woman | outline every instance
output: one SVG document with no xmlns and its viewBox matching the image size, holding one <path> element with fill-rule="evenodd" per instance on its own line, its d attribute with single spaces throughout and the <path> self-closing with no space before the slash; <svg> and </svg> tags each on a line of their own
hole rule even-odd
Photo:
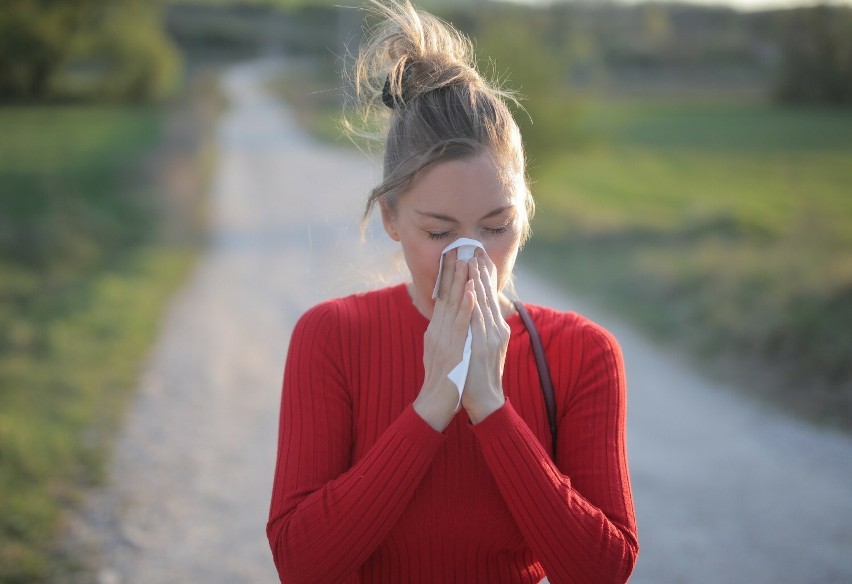
<svg viewBox="0 0 852 584">
<path fill-rule="evenodd" d="M 284 375 L 278 459 L 267 533 L 282 582 L 540 582 L 624 582 L 630 576 L 638 550 L 624 442 L 625 386 L 621 356 L 616 341 L 603 329 L 578 315 L 528 306 L 544 346 L 555 389 L 557 435 L 555 453 L 529 334 L 514 306 L 503 293 L 519 250 L 528 235 L 533 205 L 526 178 L 522 139 L 500 91 L 487 84 L 473 67 L 469 41 L 444 23 L 406 3 L 376 4 L 384 20 L 361 50 L 355 73 L 357 91 L 390 113 L 382 183 L 371 192 L 365 216 L 378 205 L 386 232 L 400 244 L 412 278 L 410 283 L 321 303 L 302 316 L 292 335 Z M 457 261 L 457 249 L 443 255 L 446 245 L 463 236 L 482 243 L 469 261 Z M 460 392 L 448 376 L 463 357 L 469 333 L 469 367 Z"/>
</svg>

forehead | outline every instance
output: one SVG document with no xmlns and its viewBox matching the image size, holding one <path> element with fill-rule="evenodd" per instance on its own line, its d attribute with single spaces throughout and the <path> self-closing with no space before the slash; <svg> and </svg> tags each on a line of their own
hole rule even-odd
<svg viewBox="0 0 852 584">
<path fill-rule="evenodd" d="M 499 207 L 520 204 L 517 195 L 507 186 L 489 153 L 482 153 L 472 157 L 437 162 L 422 170 L 399 201 L 401 205 L 413 207 L 420 211 L 441 212 L 449 214 L 454 213 L 489 211 Z"/>
</svg>

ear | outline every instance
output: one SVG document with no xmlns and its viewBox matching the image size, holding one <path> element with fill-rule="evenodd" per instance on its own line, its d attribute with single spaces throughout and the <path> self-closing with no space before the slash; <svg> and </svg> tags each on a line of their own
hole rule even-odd
<svg viewBox="0 0 852 584">
<path fill-rule="evenodd" d="M 396 221 L 397 217 L 395 212 L 391 209 L 389 207 L 383 199 L 379 204 L 381 212 L 383 225 L 386 232 L 394 241 L 400 241 L 400 237 L 396 227 Z"/>
</svg>

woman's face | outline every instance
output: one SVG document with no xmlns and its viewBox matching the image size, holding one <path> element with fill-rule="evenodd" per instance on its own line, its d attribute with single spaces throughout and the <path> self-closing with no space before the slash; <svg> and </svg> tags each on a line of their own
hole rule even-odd
<svg viewBox="0 0 852 584">
<path fill-rule="evenodd" d="M 411 294 L 414 304 L 425 315 L 431 319 L 434 302 L 431 297 L 437 276 L 441 253 L 448 244 L 461 237 L 471 238 L 482 242 L 488 255 L 496 266 L 498 291 L 502 290 L 512 271 L 518 252 L 526 220 L 526 212 L 522 196 L 505 187 L 489 154 L 483 153 L 473 157 L 436 163 L 421 171 L 406 192 L 398 199 L 396 209 L 391 210 L 382 204 L 382 216 L 385 229 L 392 238 L 401 243 L 405 259 L 412 276 Z"/>
</svg>

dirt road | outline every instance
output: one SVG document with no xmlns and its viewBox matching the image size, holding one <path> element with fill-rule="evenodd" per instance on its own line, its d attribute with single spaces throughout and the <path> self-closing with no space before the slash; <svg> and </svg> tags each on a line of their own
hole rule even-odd
<svg viewBox="0 0 852 584">
<path fill-rule="evenodd" d="M 79 530 L 96 552 L 100 584 L 202 582 L 207 584 L 276 582 L 264 530 L 274 462 L 280 380 L 289 332 L 301 312 L 322 299 L 382 284 L 365 276 L 381 268 L 393 282 L 392 250 L 378 234 L 363 245 L 356 243 L 362 200 L 379 175 L 378 167 L 356 152 L 319 145 L 299 131 L 285 110 L 262 91 L 262 79 L 276 64 L 267 60 L 233 68 L 223 80 L 232 107 L 220 125 L 220 165 L 213 188 L 215 222 L 210 249 L 169 312 L 116 450 L 109 487 L 94 496 Z M 614 331 L 624 346 L 629 378 L 629 447 L 642 550 L 632 583 L 803 582 L 852 582 L 852 441 L 773 415 L 700 378 L 622 324 L 547 287 L 521 270 L 518 288 L 523 299 L 587 313 Z"/>
</svg>

